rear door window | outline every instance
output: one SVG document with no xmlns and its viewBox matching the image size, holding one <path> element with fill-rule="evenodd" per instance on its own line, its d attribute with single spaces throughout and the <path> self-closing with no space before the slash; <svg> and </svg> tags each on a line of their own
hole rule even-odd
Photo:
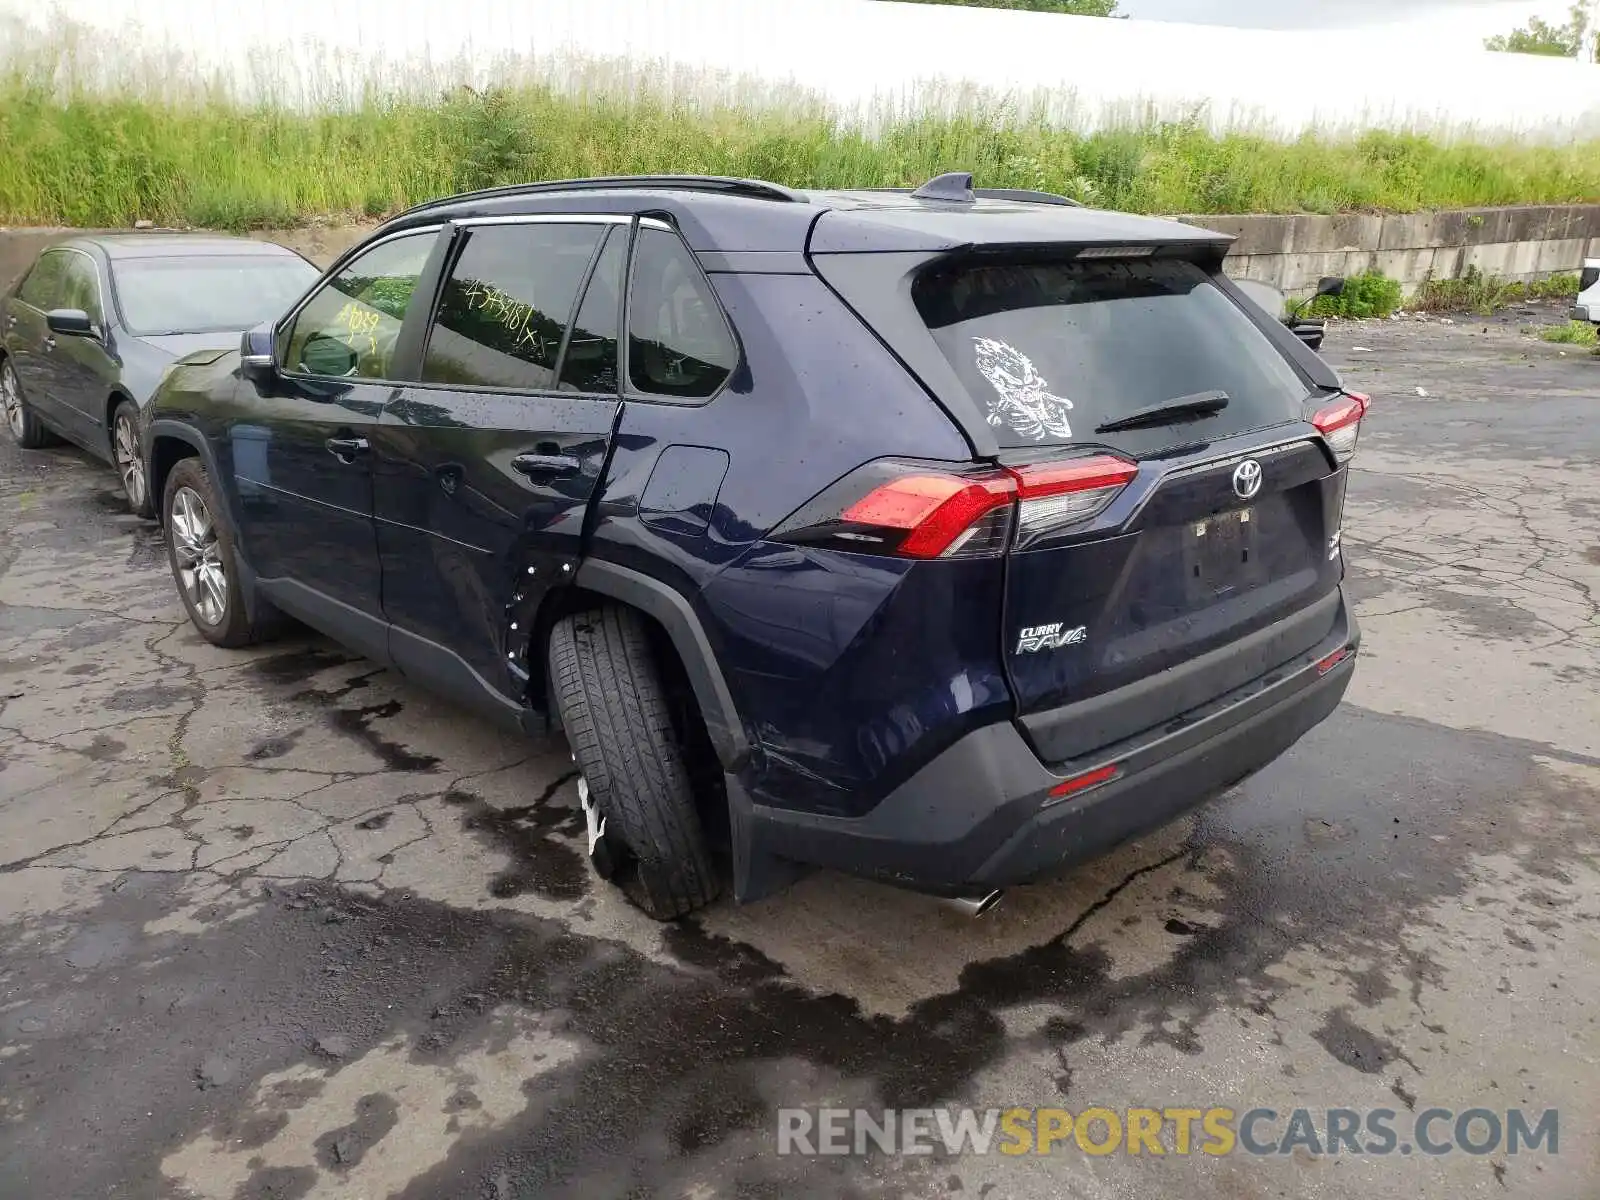
<svg viewBox="0 0 1600 1200">
<path fill-rule="evenodd" d="M 577 297 L 608 226 L 592 223 L 537 223 L 487 226 L 471 229 L 446 283 L 429 335 L 422 373 L 423 381 L 461 386 L 533 391 L 554 390 L 556 365 Z"/>
<path fill-rule="evenodd" d="M 932 336 L 1006 448 L 1079 443 L 1107 444 L 1143 456 L 1176 444 L 1224 436 L 1299 418 L 1310 385 L 1202 268 L 1185 260 L 1106 260 L 938 266 L 917 277 L 912 297 Z M 1216 390 L 1227 395 L 1227 407 L 1215 413 L 1132 430 L 1099 433 L 1098 428 L 1142 408 Z"/>
<path fill-rule="evenodd" d="M 626 229 L 616 227 L 610 234 L 592 275 L 570 333 L 561 371 L 560 390 L 611 395 L 617 395 L 620 383 L 618 372 L 621 293 L 628 240 Z"/>
<path fill-rule="evenodd" d="M 719 390 L 737 363 L 737 349 L 711 288 L 693 255 L 677 235 L 666 230 L 646 227 L 639 229 L 629 293 L 628 368 L 630 385 L 635 392 L 691 400 L 709 398 Z"/>
</svg>

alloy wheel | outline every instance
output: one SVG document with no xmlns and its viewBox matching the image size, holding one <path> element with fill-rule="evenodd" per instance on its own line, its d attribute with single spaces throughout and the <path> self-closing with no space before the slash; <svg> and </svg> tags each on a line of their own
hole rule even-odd
<svg viewBox="0 0 1600 1200">
<path fill-rule="evenodd" d="M 228 581 L 223 567 L 215 523 L 202 497 L 193 488 L 181 487 L 175 493 L 168 525 L 179 582 L 194 612 L 206 625 L 219 625 L 226 617 L 228 598 Z"/>
<path fill-rule="evenodd" d="M 139 453 L 138 440 L 131 417 L 125 409 L 118 412 L 114 422 L 113 437 L 114 460 L 130 505 L 137 510 L 143 505 L 146 495 L 146 485 L 144 467 Z"/>
<path fill-rule="evenodd" d="M 0 401 L 3 405 L 6 422 L 14 438 L 23 438 L 25 417 L 20 388 L 14 370 L 9 362 L 0 366 Z"/>
</svg>

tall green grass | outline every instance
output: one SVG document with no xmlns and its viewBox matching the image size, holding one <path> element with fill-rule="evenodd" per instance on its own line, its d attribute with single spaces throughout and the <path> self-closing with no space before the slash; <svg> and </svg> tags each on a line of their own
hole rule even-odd
<svg viewBox="0 0 1600 1200">
<path fill-rule="evenodd" d="M 1198 120 L 1138 123 L 1095 131 L 1056 128 L 997 107 L 914 119 L 894 118 L 867 132 L 802 99 L 786 106 L 738 107 L 664 98 L 647 91 L 588 95 L 531 82 L 481 92 L 459 87 L 430 99 L 399 93 L 362 95 L 320 112 L 274 102 L 250 103 L 219 87 L 123 83 L 107 88 L 63 85 L 59 73 L 16 62 L 0 68 L 0 224 L 116 225 L 140 220 L 232 229 L 288 226 L 319 217 L 378 216 L 419 200 L 467 188 L 538 178 L 665 172 L 752 176 L 803 187 L 912 186 L 943 170 L 972 169 L 984 186 L 1041 188 L 1120 210 L 1164 213 L 1393 211 L 1600 199 L 1600 140 L 1560 145 L 1444 140 L 1417 134 L 1373 132 L 1347 137 L 1307 135 L 1286 142 L 1247 132 L 1213 134 Z"/>
</svg>

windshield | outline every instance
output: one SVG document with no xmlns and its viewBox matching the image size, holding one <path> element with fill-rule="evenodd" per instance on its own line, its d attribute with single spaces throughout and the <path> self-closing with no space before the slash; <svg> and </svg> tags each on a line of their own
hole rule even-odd
<svg viewBox="0 0 1600 1200">
<path fill-rule="evenodd" d="M 1194 263 L 1175 260 L 1092 260 L 935 268 L 918 277 L 912 293 L 920 315 L 970 394 L 980 402 L 1002 448 L 1087 442 L 1110 444 L 1139 456 L 1182 442 L 1210 439 L 1299 418 L 1309 385 L 1246 314 Z M 1223 393 L 1228 403 L 1209 412 L 1180 414 L 1146 427 L 1101 436 L 1095 430 L 1135 411 L 1213 391 Z"/>
<path fill-rule="evenodd" d="M 318 271 L 305 261 L 292 256 L 239 255 L 127 259 L 113 260 L 112 269 L 119 306 L 127 329 L 135 335 L 243 331 L 284 313 L 318 279 Z"/>
</svg>

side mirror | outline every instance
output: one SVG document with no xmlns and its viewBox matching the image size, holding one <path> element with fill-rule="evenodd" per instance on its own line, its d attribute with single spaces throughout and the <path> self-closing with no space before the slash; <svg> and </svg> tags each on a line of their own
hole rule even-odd
<svg viewBox="0 0 1600 1200">
<path fill-rule="evenodd" d="M 1324 340 L 1325 332 L 1325 326 L 1320 322 L 1313 322 L 1292 326 L 1292 332 L 1311 350 L 1320 350 Z"/>
<path fill-rule="evenodd" d="M 277 368 L 273 353 L 273 330 L 269 323 L 247 331 L 242 335 L 240 351 L 241 355 L 240 366 L 241 375 L 246 379 L 256 383 L 267 383 L 277 374 Z"/>
<path fill-rule="evenodd" d="M 359 358 L 355 349 L 342 339 L 325 333 L 313 333 L 304 343 L 301 350 L 299 368 L 312 375 L 336 378 L 343 378 L 355 374 L 359 364 Z"/>
<path fill-rule="evenodd" d="M 1345 286 L 1345 277 L 1335 276 L 1327 276 L 1319 279 L 1315 296 L 1341 296 Z"/>
<path fill-rule="evenodd" d="M 97 331 L 93 322 L 86 311 L 74 309 L 55 309 L 46 313 L 47 327 L 51 333 L 66 336 L 91 338 L 97 336 Z"/>
</svg>

